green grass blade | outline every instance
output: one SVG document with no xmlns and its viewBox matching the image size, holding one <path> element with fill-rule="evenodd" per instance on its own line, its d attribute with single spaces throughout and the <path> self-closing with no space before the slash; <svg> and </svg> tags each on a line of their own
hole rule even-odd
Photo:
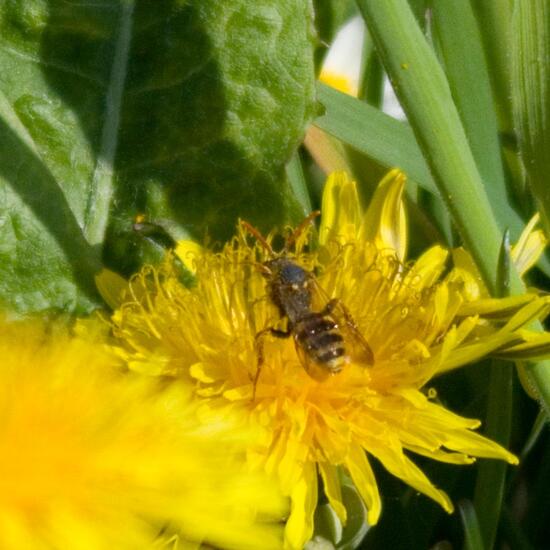
<svg viewBox="0 0 550 550">
<path fill-rule="evenodd" d="M 520 459 L 521 461 L 525 460 L 530 453 L 544 431 L 549 420 L 544 410 L 540 410 L 534 423 L 530 433 L 520 454 Z"/>
<path fill-rule="evenodd" d="M 408 174 L 409 178 L 431 193 L 438 195 L 437 189 L 412 131 L 408 125 L 389 116 L 357 99 L 336 90 L 320 82 L 318 86 L 318 98 L 325 108 L 325 113 L 314 121 L 315 125 L 381 166 L 388 168 L 398 166 Z M 521 228 L 524 223 L 516 212 L 509 207 L 498 208 L 499 220 L 499 227 Z M 346 154 L 343 149 L 337 147 L 328 152 L 333 157 L 339 148 L 343 151 L 338 156 L 351 163 L 357 176 L 361 179 L 361 162 L 353 155 Z M 437 208 L 443 208 L 436 204 Z"/>
<path fill-rule="evenodd" d="M 510 30 L 510 24 L 514 0 L 469 0 L 479 27 L 482 31 L 481 37 L 483 42 L 489 69 L 489 73 L 501 128 L 505 131 L 513 131 L 512 112 L 510 98 L 510 61 L 509 56 L 511 39 Z"/>
<path fill-rule="evenodd" d="M 390 77 L 397 95 L 407 115 L 431 172 L 452 214 L 464 240 L 474 256 L 487 283 L 494 289 L 499 247 L 501 238 L 488 198 L 486 194 L 443 71 L 415 20 L 406 0 L 389 0 L 382 2 L 371 0 L 358 0 L 358 4 L 377 46 L 377 50 Z"/>
<path fill-rule="evenodd" d="M 432 6 L 432 38 L 442 64 L 473 155 L 496 216 L 501 232 L 509 227 L 514 241 L 518 238 L 524 225 L 520 217 L 511 207 L 508 200 L 500 147 L 496 114 L 492 96 L 488 72 L 480 34 L 470 4 L 453 0 L 438 0 Z"/>
<path fill-rule="evenodd" d="M 479 462 L 474 497 L 474 505 L 477 512 L 482 535 L 486 548 L 493 548 L 500 516 L 504 493 L 505 478 L 508 466 L 505 462 L 484 460 Z M 511 363 L 497 360 L 492 363 L 488 400 L 488 408 L 485 424 L 484 435 L 507 447 L 509 442 L 512 416 L 511 411 L 511 405 L 513 397 L 513 371 Z"/>
<path fill-rule="evenodd" d="M 512 19 L 512 33 L 516 38 L 512 45 L 512 100 L 514 111 L 514 119 L 519 137 L 519 144 L 526 171 L 528 176 L 527 181 L 537 200 L 546 234 L 550 236 L 550 186 L 548 182 L 550 170 L 550 5 L 547 0 L 531 0 L 527 2 L 517 2 Z"/>
<path fill-rule="evenodd" d="M 518 153 L 512 114 L 510 72 L 510 52 L 513 35 L 510 26 L 514 0 L 469 0 L 476 18 L 479 29 L 482 30 L 481 36 L 488 65 L 490 81 L 503 145 L 503 152 L 506 162 L 509 183 L 514 191 L 516 200 L 527 210 L 528 202 L 524 196 L 525 186 L 524 175 Z"/>
<path fill-rule="evenodd" d="M 479 522 L 480 532 L 486 548 L 493 548 L 502 507 L 507 464 L 499 461 L 483 461 L 479 462 L 474 498 L 474 504 Z M 508 448 L 510 439 L 512 416 L 513 388 L 512 363 L 496 360 L 492 362 L 489 385 L 488 402 L 484 434 Z M 497 276 L 497 295 L 502 297 L 509 295 L 509 285 L 511 265 L 509 235 L 506 230 L 500 252 L 499 265 Z"/>
<path fill-rule="evenodd" d="M 384 79 L 384 75 L 382 66 L 374 48 L 374 44 L 367 30 L 365 29 L 359 84 L 358 97 L 376 108 L 381 108 L 383 100 Z"/>
<path fill-rule="evenodd" d="M 367 104 L 321 83 L 318 86 L 318 98 L 325 108 L 325 114 L 314 121 L 315 125 L 335 137 L 384 166 L 388 168 L 398 167 L 405 171 L 411 179 L 432 193 L 438 192 L 412 132 L 408 125 L 389 116 Z"/>
<path fill-rule="evenodd" d="M 464 500 L 458 503 L 458 508 L 464 528 L 464 550 L 483 550 L 484 548 L 483 541 L 475 508 L 469 500 Z"/>
<path fill-rule="evenodd" d="M 387 0 L 383 2 L 372 0 L 356 0 L 377 46 L 377 50 L 410 122 L 433 177 L 463 239 L 473 256 L 488 287 L 494 293 L 497 289 L 496 280 L 501 234 L 479 174 L 443 71 L 415 20 L 406 0 Z M 546 362 L 528 366 L 527 373 L 542 404 L 550 411 L 550 365 Z M 524 287 L 518 275 L 513 270 L 511 280 L 511 294 L 524 292 Z"/>
<path fill-rule="evenodd" d="M 300 156 L 297 150 L 286 165 L 286 172 L 289 183 L 294 195 L 301 206 L 305 215 L 311 212 L 312 207 L 306 182 L 303 172 Z"/>
</svg>

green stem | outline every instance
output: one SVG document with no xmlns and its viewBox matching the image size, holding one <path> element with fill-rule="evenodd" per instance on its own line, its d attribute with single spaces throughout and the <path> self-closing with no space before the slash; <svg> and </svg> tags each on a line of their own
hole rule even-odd
<svg viewBox="0 0 550 550">
<path fill-rule="evenodd" d="M 373 41 L 367 29 L 365 31 L 361 64 L 360 84 L 358 93 L 358 97 L 376 108 L 381 108 L 383 99 L 384 79 L 383 69 L 375 50 Z"/>
</svg>

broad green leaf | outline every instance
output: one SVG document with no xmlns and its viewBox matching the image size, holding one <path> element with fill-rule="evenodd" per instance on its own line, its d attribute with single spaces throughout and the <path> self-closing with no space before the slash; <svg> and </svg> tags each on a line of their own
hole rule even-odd
<svg viewBox="0 0 550 550">
<path fill-rule="evenodd" d="M 308 0 L 218 2 L 214 0 L 97 0 L 93 2 L 68 2 L 64 0 L 14 0 L 0 3 L 0 255 L 0 301 L 23 312 L 47 309 L 88 310 L 95 304 L 92 280 L 107 232 L 106 256 L 112 268 L 128 272 L 137 267 L 139 243 L 132 234 L 132 218 L 142 212 L 153 221 L 164 217 L 175 223 L 176 233 L 219 241 L 229 236 L 239 215 L 264 229 L 301 218 L 300 207 L 285 177 L 285 165 L 300 142 L 314 108 L 313 33 L 311 6 Z"/>
<path fill-rule="evenodd" d="M 512 33 L 515 39 L 512 45 L 512 98 L 514 119 L 524 166 L 527 173 L 527 182 L 537 201 L 542 223 L 547 235 L 550 235 L 550 188 L 549 184 L 550 164 L 550 74 L 549 60 L 550 56 L 550 6 L 546 0 L 532 0 L 528 2 L 516 2 L 512 20 Z"/>
</svg>

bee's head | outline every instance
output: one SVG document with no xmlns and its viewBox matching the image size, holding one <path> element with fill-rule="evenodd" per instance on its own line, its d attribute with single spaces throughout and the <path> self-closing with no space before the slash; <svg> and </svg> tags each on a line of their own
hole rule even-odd
<svg viewBox="0 0 550 550">
<path fill-rule="evenodd" d="M 266 269 L 264 275 L 269 278 L 277 280 L 281 284 L 283 285 L 303 287 L 307 283 L 309 276 L 308 272 L 303 268 L 287 258 L 283 257 L 279 257 L 268 261 L 263 264 Z"/>
</svg>

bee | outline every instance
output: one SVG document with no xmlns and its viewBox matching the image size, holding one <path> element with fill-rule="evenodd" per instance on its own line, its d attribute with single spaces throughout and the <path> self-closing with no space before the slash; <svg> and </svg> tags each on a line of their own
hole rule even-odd
<svg viewBox="0 0 550 550">
<path fill-rule="evenodd" d="M 282 250 L 277 253 L 259 231 L 247 222 L 241 220 L 241 226 L 256 239 L 269 255 L 269 259 L 259 265 L 260 271 L 266 279 L 268 296 L 277 309 L 281 318 L 287 321 L 285 331 L 271 326 L 257 333 L 255 339 L 258 361 L 254 384 L 254 394 L 264 361 L 263 342 L 265 337 L 270 335 L 277 338 L 286 338 L 293 337 L 298 356 L 307 373 L 313 378 L 321 381 L 332 375 L 339 373 L 350 360 L 350 351 L 354 350 L 354 357 L 363 364 L 372 365 L 374 361 L 373 353 L 368 343 L 362 335 L 345 305 L 337 298 L 324 297 L 325 306 L 318 311 L 313 310 L 314 294 L 323 294 L 314 274 L 296 263 L 289 255 L 289 249 L 305 229 L 320 212 L 316 210 L 304 220 L 287 239 Z"/>
</svg>

